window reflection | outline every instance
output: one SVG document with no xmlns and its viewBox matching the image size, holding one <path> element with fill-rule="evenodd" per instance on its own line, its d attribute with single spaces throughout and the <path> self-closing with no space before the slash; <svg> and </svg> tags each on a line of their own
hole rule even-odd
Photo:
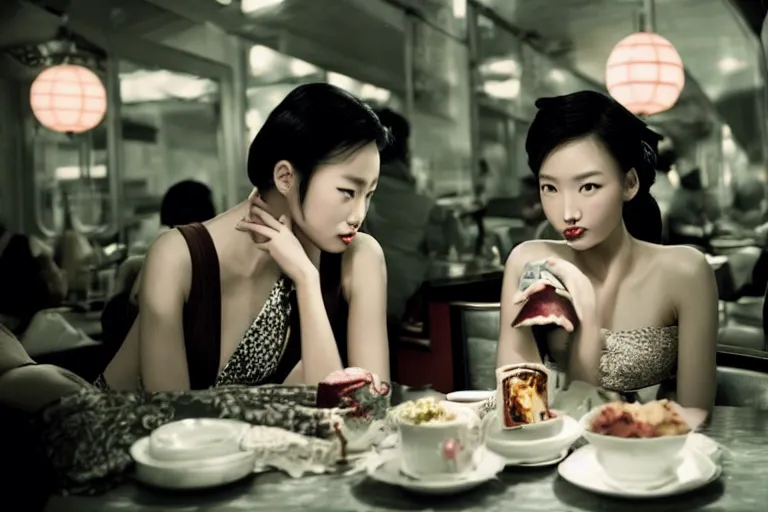
<svg viewBox="0 0 768 512">
<path fill-rule="evenodd" d="M 450 36 L 444 32 L 415 18 L 411 18 L 412 44 L 413 107 L 410 119 L 413 137 L 413 171 L 417 178 L 426 182 L 430 191 L 436 196 L 445 199 L 442 204 L 449 204 L 454 197 L 462 201 L 472 195 L 472 179 L 470 109 L 470 93 L 468 75 L 468 49 L 464 41 Z"/>
<path fill-rule="evenodd" d="M 108 166 L 106 147 L 106 128 L 104 123 L 90 131 L 76 136 L 53 132 L 41 127 L 37 128 L 33 141 L 33 161 L 35 176 L 35 189 L 38 221 L 45 235 L 52 236 L 59 234 L 64 226 L 64 195 L 66 195 L 73 223 L 80 233 L 93 234 L 110 225 Z"/>
<path fill-rule="evenodd" d="M 270 113 L 290 91 L 300 84 L 325 81 L 350 92 L 375 107 L 387 106 L 396 110 L 403 110 L 403 99 L 394 94 L 390 90 L 370 84 L 336 72 L 324 70 L 303 60 L 283 54 L 265 46 L 255 44 L 249 51 L 249 65 L 250 75 L 246 92 L 247 98 L 247 109 L 245 122 L 248 132 L 248 142 L 254 138 Z"/>
<path fill-rule="evenodd" d="M 225 175 L 219 151 L 220 117 L 220 87 L 218 82 L 202 77 L 159 69 L 147 69 L 131 62 L 121 61 L 119 67 L 123 164 L 123 223 L 133 250 L 139 252 L 154 240 L 159 228 L 159 208 L 162 197 L 170 186 L 182 180 L 196 180 L 209 186 L 213 192 L 215 201 L 220 209 L 225 188 Z"/>
</svg>

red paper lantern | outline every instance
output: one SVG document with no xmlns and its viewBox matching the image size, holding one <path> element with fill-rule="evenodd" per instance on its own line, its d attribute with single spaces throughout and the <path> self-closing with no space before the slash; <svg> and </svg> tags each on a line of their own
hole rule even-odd
<svg viewBox="0 0 768 512">
<path fill-rule="evenodd" d="M 658 34 L 647 32 L 638 32 L 627 37 L 616 45 L 606 63 L 606 87 L 613 98 L 637 115 L 652 115 L 668 110 L 676 103 L 684 86 L 685 80 L 683 64 L 680 56 L 672 44 L 666 39 Z"/>
<path fill-rule="evenodd" d="M 65 64 L 47 68 L 40 73 L 31 86 L 30 97 L 32 111 L 42 125 L 53 131 L 69 133 L 81 133 L 96 127 L 102 120 L 106 112 L 106 89 L 96 73 L 82 66 Z"/>
</svg>

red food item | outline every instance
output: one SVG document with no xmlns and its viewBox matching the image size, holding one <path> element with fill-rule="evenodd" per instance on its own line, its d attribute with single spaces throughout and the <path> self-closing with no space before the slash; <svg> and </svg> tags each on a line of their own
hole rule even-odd
<svg viewBox="0 0 768 512">
<path fill-rule="evenodd" d="M 553 324 L 563 326 L 564 322 L 561 319 L 567 319 L 575 328 L 578 323 L 578 318 L 572 303 L 569 298 L 557 292 L 555 288 L 550 285 L 546 285 L 544 289 L 530 296 L 513 322 L 512 327 L 539 325 L 549 325 Z"/>
<path fill-rule="evenodd" d="M 363 415 L 367 412 L 361 407 L 355 392 L 367 387 L 373 393 L 380 395 L 386 395 L 389 390 L 389 383 L 379 383 L 371 372 L 358 368 L 347 368 L 332 373 L 318 384 L 316 404 L 320 408 L 350 408 L 354 409 L 350 416 Z"/>
</svg>

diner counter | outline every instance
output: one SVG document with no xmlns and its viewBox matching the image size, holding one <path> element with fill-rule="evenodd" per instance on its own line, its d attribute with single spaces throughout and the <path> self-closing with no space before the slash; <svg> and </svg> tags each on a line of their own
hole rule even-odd
<svg viewBox="0 0 768 512">
<path fill-rule="evenodd" d="M 339 512 L 441 510 L 495 512 L 518 511 L 659 511 L 706 510 L 753 511 L 763 510 L 768 502 L 768 412 L 744 408 L 716 407 L 711 424 L 703 431 L 726 448 L 723 457 L 723 474 L 718 481 L 688 494 L 654 500 L 617 500 L 589 493 L 573 486 L 558 476 L 556 467 L 544 468 L 508 469 L 500 474 L 500 478 L 464 494 L 440 498 L 420 496 L 370 480 L 362 473 L 350 476 L 341 474 L 312 476 L 295 480 L 276 472 L 258 475 L 224 488 L 206 491 L 186 492 L 165 492 L 152 489 L 130 482 L 100 497 L 52 497 L 46 510 L 50 512 L 114 512 L 183 510 L 188 511 L 330 511 Z"/>
</svg>

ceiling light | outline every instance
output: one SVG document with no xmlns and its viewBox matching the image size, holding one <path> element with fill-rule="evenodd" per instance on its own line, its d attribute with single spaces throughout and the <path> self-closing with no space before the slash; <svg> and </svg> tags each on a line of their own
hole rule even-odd
<svg viewBox="0 0 768 512">
<path fill-rule="evenodd" d="M 718 62 L 718 66 L 721 72 L 726 73 L 732 73 L 740 70 L 746 68 L 746 63 L 738 59 L 731 57 L 727 57 L 722 59 Z"/>
<path fill-rule="evenodd" d="M 563 84 L 566 80 L 566 75 L 561 70 L 557 69 L 552 69 L 548 74 L 549 79 L 553 82 Z"/>
<path fill-rule="evenodd" d="M 241 9 L 243 13 L 247 14 L 251 14 L 255 12 L 274 7 L 282 3 L 284 0 L 241 0 Z"/>
<path fill-rule="evenodd" d="M 683 64 L 680 56 L 672 44 L 665 38 L 652 32 L 637 32 L 620 41 L 612 51 L 606 63 L 605 84 L 611 96 L 634 114 L 647 116 L 666 111 L 675 105 L 685 84 L 685 78 Z"/>
<path fill-rule="evenodd" d="M 511 80 L 499 81 L 487 81 L 483 84 L 483 88 L 486 94 L 495 98 L 511 100 L 516 98 L 519 96 L 521 84 L 519 79 L 509 79 Z"/>
<path fill-rule="evenodd" d="M 514 76 L 518 76 L 520 68 L 518 62 L 512 59 L 502 59 L 485 63 L 481 67 L 481 73 L 488 74 Z"/>
<path fill-rule="evenodd" d="M 454 18 L 458 19 L 462 19 L 466 17 L 467 0 L 453 0 L 452 5 L 453 14 Z"/>
</svg>

